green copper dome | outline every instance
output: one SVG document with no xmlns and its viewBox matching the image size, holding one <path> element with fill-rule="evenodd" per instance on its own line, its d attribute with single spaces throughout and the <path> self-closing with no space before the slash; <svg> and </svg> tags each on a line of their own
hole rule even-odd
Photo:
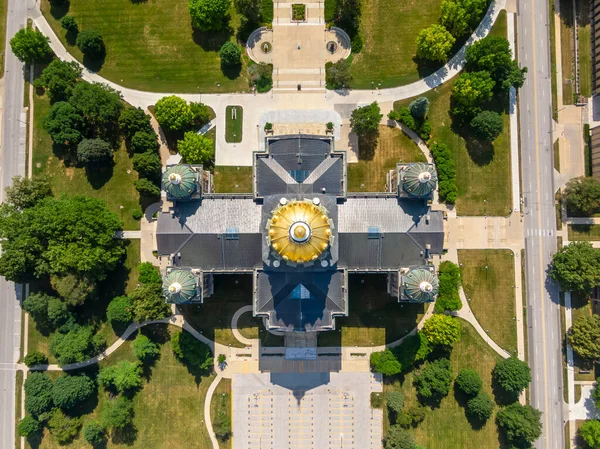
<svg viewBox="0 0 600 449">
<path fill-rule="evenodd" d="M 190 197 L 197 191 L 196 178 L 196 174 L 192 168 L 186 165 L 174 165 L 166 168 L 162 178 L 162 187 L 170 197 L 177 199 L 185 199 Z"/>
<path fill-rule="evenodd" d="M 433 302 L 438 292 L 438 288 L 439 286 L 438 279 L 434 272 L 424 268 L 416 268 L 411 270 L 403 277 L 404 295 L 408 300 L 422 303 L 425 302 Z"/>
<path fill-rule="evenodd" d="M 428 196 L 433 192 L 436 187 L 437 181 L 437 175 L 432 165 L 421 163 L 412 163 L 407 165 L 404 171 L 402 179 L 402 187 L 405 192 L 412 196 L 423 198 Z"/>
<path fill-rule="evenodd" d="M 182 304 L 191 302 L 197 295 L 196 279 L 190 271 L 184 270 L 173 270 L 163 277 L 163 293 L 168 303 Z"/>
</svg>

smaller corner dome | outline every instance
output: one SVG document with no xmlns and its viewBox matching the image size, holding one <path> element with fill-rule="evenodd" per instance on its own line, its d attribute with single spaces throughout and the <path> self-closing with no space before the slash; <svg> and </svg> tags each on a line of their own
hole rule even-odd
<svg viewBox="0 0 600 449">
<path fill-rule="evenodd" d="M 178 199 L 183 199 L 191 197 L 197 191 L 196 174 L 194 170 L 188 165 L 173 165 L 166 168 L 162 178 L 162 187 L 170 197 Z"/>
<path fill-rule="evenodd" d="M 428 196 L 435 190 L 437 183 L 437 175 L 432 164 L 418 163 L 410 163 L 405 167 L 402 179 L 402 187 L 405 192 L 412 196 L 423 198 Z"/>
<path fill-rule="evenodd" d="M 184 270 L 173 270 L 163 277 L 163 293 L 168 303 L 180 304 L 189 302 L 197 296 L 197 292 L 196 279 L 190 271 Z"/>
<path fill-rule="evenodd" d="M 408 300 L 418 302 L 432 302 L 438 293 L 439 283 L 436 274 L 428 269 L 424 268 L 413 268 L 404 277 L 403 281 L 404 287 L 404 293 Z"/>
</svg>

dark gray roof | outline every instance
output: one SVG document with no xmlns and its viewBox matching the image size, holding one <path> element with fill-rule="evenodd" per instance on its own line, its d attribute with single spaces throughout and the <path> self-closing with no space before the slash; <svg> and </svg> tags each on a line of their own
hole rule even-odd
<svg viewBox="0 0 600 449">
<path fill-rule="evenodd" d="M 179 251 L 181 257 L 175 256 L 172 261 L 175 266 L 199 268 L 205 271 L 233 271 L 237 270 L 248 271 L 262 266 L 261 252 L 262 240 L 261 234 L 238 234 L 236 239 L 231 239 L 225 234 L 194 234 Z"/>
<path fill-rule="evenodd" d="M 297 135 L 279 136 L 268 139 L 268 151 L 279 163 L 286 171 L 295 170 L 313 170 L 328 156 L 331 151 L 331 139 L 317 136 L 303 135 Z"/>
<path fill-rule="evenodd" d="M 368 233 L 339 233 L 338 237 L 339 247 L 339 266 L 346 267 L 350 270 L 376 271 L 380 270 L 396 270 L 401 267 L 424 264 L 424 249 L 406 233 L 386 233 L 377 238 L 371 238 Z"/>
<path fill-rule="evenodd" d="M 347 314 L 347 294 L 346 275 L 344 271 L 333 271 L 316 273 L 307 271 L 279 273 L 274 273 L 258 271 L 255 276 L 256 288 L 254 302 L 254 314 L 269 316 L 269 327 L 285 330 L 324 330 L 333 328 L 333 316 Z"/>
</svg>

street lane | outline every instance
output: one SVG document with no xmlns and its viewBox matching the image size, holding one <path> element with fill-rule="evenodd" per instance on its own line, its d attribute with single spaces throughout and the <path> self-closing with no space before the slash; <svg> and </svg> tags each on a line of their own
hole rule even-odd
<svg viewBox="0 0 600 449">
<path fill-rule="evenodd" d="M 520 65 L 528 67 L 527 79 L 519 94 L 521 137 L 522 190 L 524 195 L 526 264 L 527 310 L 529 357 L 533 380 L 530 391 L 531 404 L 542 412 L 543 435 L 534 445 L 540 449 L 555 449 L 564 448 L 564 436 L 560 315 L 558 288 L 548 279 L 547 270 L 557 247 L 553 176 L 552 133 L 553 122 L 552 115 L 551 71 L 549 40 L 549 10 L 547 1 L 527 0 L 518 3 L 518 54 Z"/>
</svg>

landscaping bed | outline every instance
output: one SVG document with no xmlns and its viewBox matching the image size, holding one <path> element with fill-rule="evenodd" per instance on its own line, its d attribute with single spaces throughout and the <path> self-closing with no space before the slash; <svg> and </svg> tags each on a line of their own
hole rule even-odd
<svg viewBox="0 0 600 449">
<path fill-rule="evenodd" d="M 306 19 L 306 5 L 302 4 L 292 4 L 292 20 L 295 21 L 305 21 Z"/>
<path fill-rule="evenodd" d="M 231 143 L 238 143 L 242 141 L 243 123 L 243 108 L 240 106 L 226 106 L 226 123 L 225 138 L 226 142 Z"/>
</svg>

